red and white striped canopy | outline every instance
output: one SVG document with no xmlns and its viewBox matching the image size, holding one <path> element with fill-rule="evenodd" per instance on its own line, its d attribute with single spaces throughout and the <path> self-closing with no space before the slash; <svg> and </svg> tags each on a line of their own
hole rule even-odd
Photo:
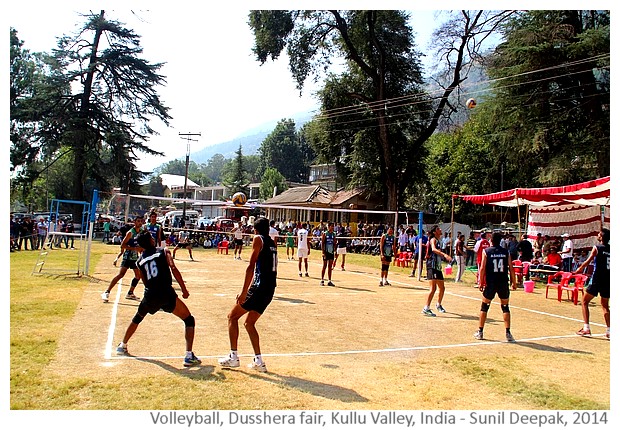
<svg viewBox="0 0 620 430">
<path fill-rule="evenodd" d="M 510 190 L 494 193 L 482 195 L 462 195 L 454 194 L 453 198 L 460 198 L 475 204 L 504 206 L 505 207 L 513 207 L 521 205 L 527 205 L 541 207 L 556 205 L 564 205 L 571 204 L 585 206 L 609 206 L 610 202 L 610 176 L 568 186 L 539 188 L 517 188 Z"/>
</svg>

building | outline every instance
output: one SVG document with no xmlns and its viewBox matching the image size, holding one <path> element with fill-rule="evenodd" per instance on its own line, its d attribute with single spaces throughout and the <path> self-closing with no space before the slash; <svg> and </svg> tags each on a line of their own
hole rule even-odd
<svg viewBox="0 0 620 430">
<path fill-rule="evenodd" d="M 276 196 L 264 202 L 265 205 L 272 205 L 277 207 L 265 207 L 266 217 L 272 220 L 281 221 L 286 221 L 290 220 L 314 224 L 331 221 L 336 223 L 349 224 L 353 228 L 360 221 L 366 223 L 383 222 L 383 214 L 376 214 L 360 211 L 369 211 L 381 209 L 382 203 L 381 199 L 364 188 L 357 188 L 350 190 L 331 191 L 321 185 L 310 185 L 291 188 Z M 333 209 L 343 209 L 347 211 L 337 211 Z"/>
</svg>

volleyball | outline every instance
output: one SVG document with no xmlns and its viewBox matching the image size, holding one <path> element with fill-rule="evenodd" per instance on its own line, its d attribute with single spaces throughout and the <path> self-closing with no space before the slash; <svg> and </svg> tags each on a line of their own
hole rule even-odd
<svg viewBox="0 0 620 430">
<path fill-rule="evenodd" d="M 236 206 L 242 206 L 247 202 L 247 198 L 245 194 L 241 192 L 236 192 L 232 197 L 232 203 Z"/>
<path fill-rule="evenodd" d="M 477 103 L 475 99 L 471 98 L 467 100 L 466 103 L 467 108 L 471 109 L 476 107 Z"/>
</svg>

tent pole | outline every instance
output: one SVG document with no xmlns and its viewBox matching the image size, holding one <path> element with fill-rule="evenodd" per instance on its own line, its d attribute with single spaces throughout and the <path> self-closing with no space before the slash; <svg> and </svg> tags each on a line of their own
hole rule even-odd
<svg viewBox="0 0 620 430">
<path fill-rule="evenodd" d="M 518 221 L 518 232 L 519 230 L 518 236 L 518 240 L 522 239 L 521 238 L 521 231 L 520 214 L 520 207 L 519 203 L 518 198 L 517 196 L 517 203 Z"/>
<path fill-rule="evenodd" d="M 448 251 L 448 255 L 452 256 L 453 241 L 454 227 L 454 209 L 455 203 L 454 194 L 452 197 L 451 222 L 451 228 L 449 236 L 450 238 L 450 243 Z"/>
</svg>

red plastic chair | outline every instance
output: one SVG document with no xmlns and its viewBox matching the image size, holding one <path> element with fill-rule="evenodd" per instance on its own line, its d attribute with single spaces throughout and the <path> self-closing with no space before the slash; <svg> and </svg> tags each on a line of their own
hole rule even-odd
<svg viewBox="0 0 620 430">
<path fill-rule="evenodd" d="M 520 286 L 523 282 L 524 270 L 523 263 L 519 260 L 513 260 L 512 263 L 516 278 L 517 278 L 517 282 Z"/>
<path fill-rule="evenodd" d="M 546 285 L 546 292 L 545 297 L 548 298 L 548 292 L 550 288 L 557 289 L 557 298 L 561 303 L 562 295 L 562 287 L 568 285 L 573 275 L 571 272 L 564 272 L 560 271 L 556 273 L 548 276 L 548 281 Z"/>
<path fill-rule="evenodd" d="M 574 281 L 572 284 L 570 283 L 561 287 L 561 290 L 567 292 L 567 297 L 576 305 L 578 304 L 579 292 L 581 290 L 583 300 L 585 286 L 589 278 L 586 274 L 574 274 L 570 279 Z"/>
<path fill-rule="evenodd" d="M 218 255 L 220 253 L 224 254 L 224 252 L 228 255 L 229 242 L 226 240 L 222 240 L 224 241 L 220 241 L 217 246 L 217 251 Z"/>
</svg>

